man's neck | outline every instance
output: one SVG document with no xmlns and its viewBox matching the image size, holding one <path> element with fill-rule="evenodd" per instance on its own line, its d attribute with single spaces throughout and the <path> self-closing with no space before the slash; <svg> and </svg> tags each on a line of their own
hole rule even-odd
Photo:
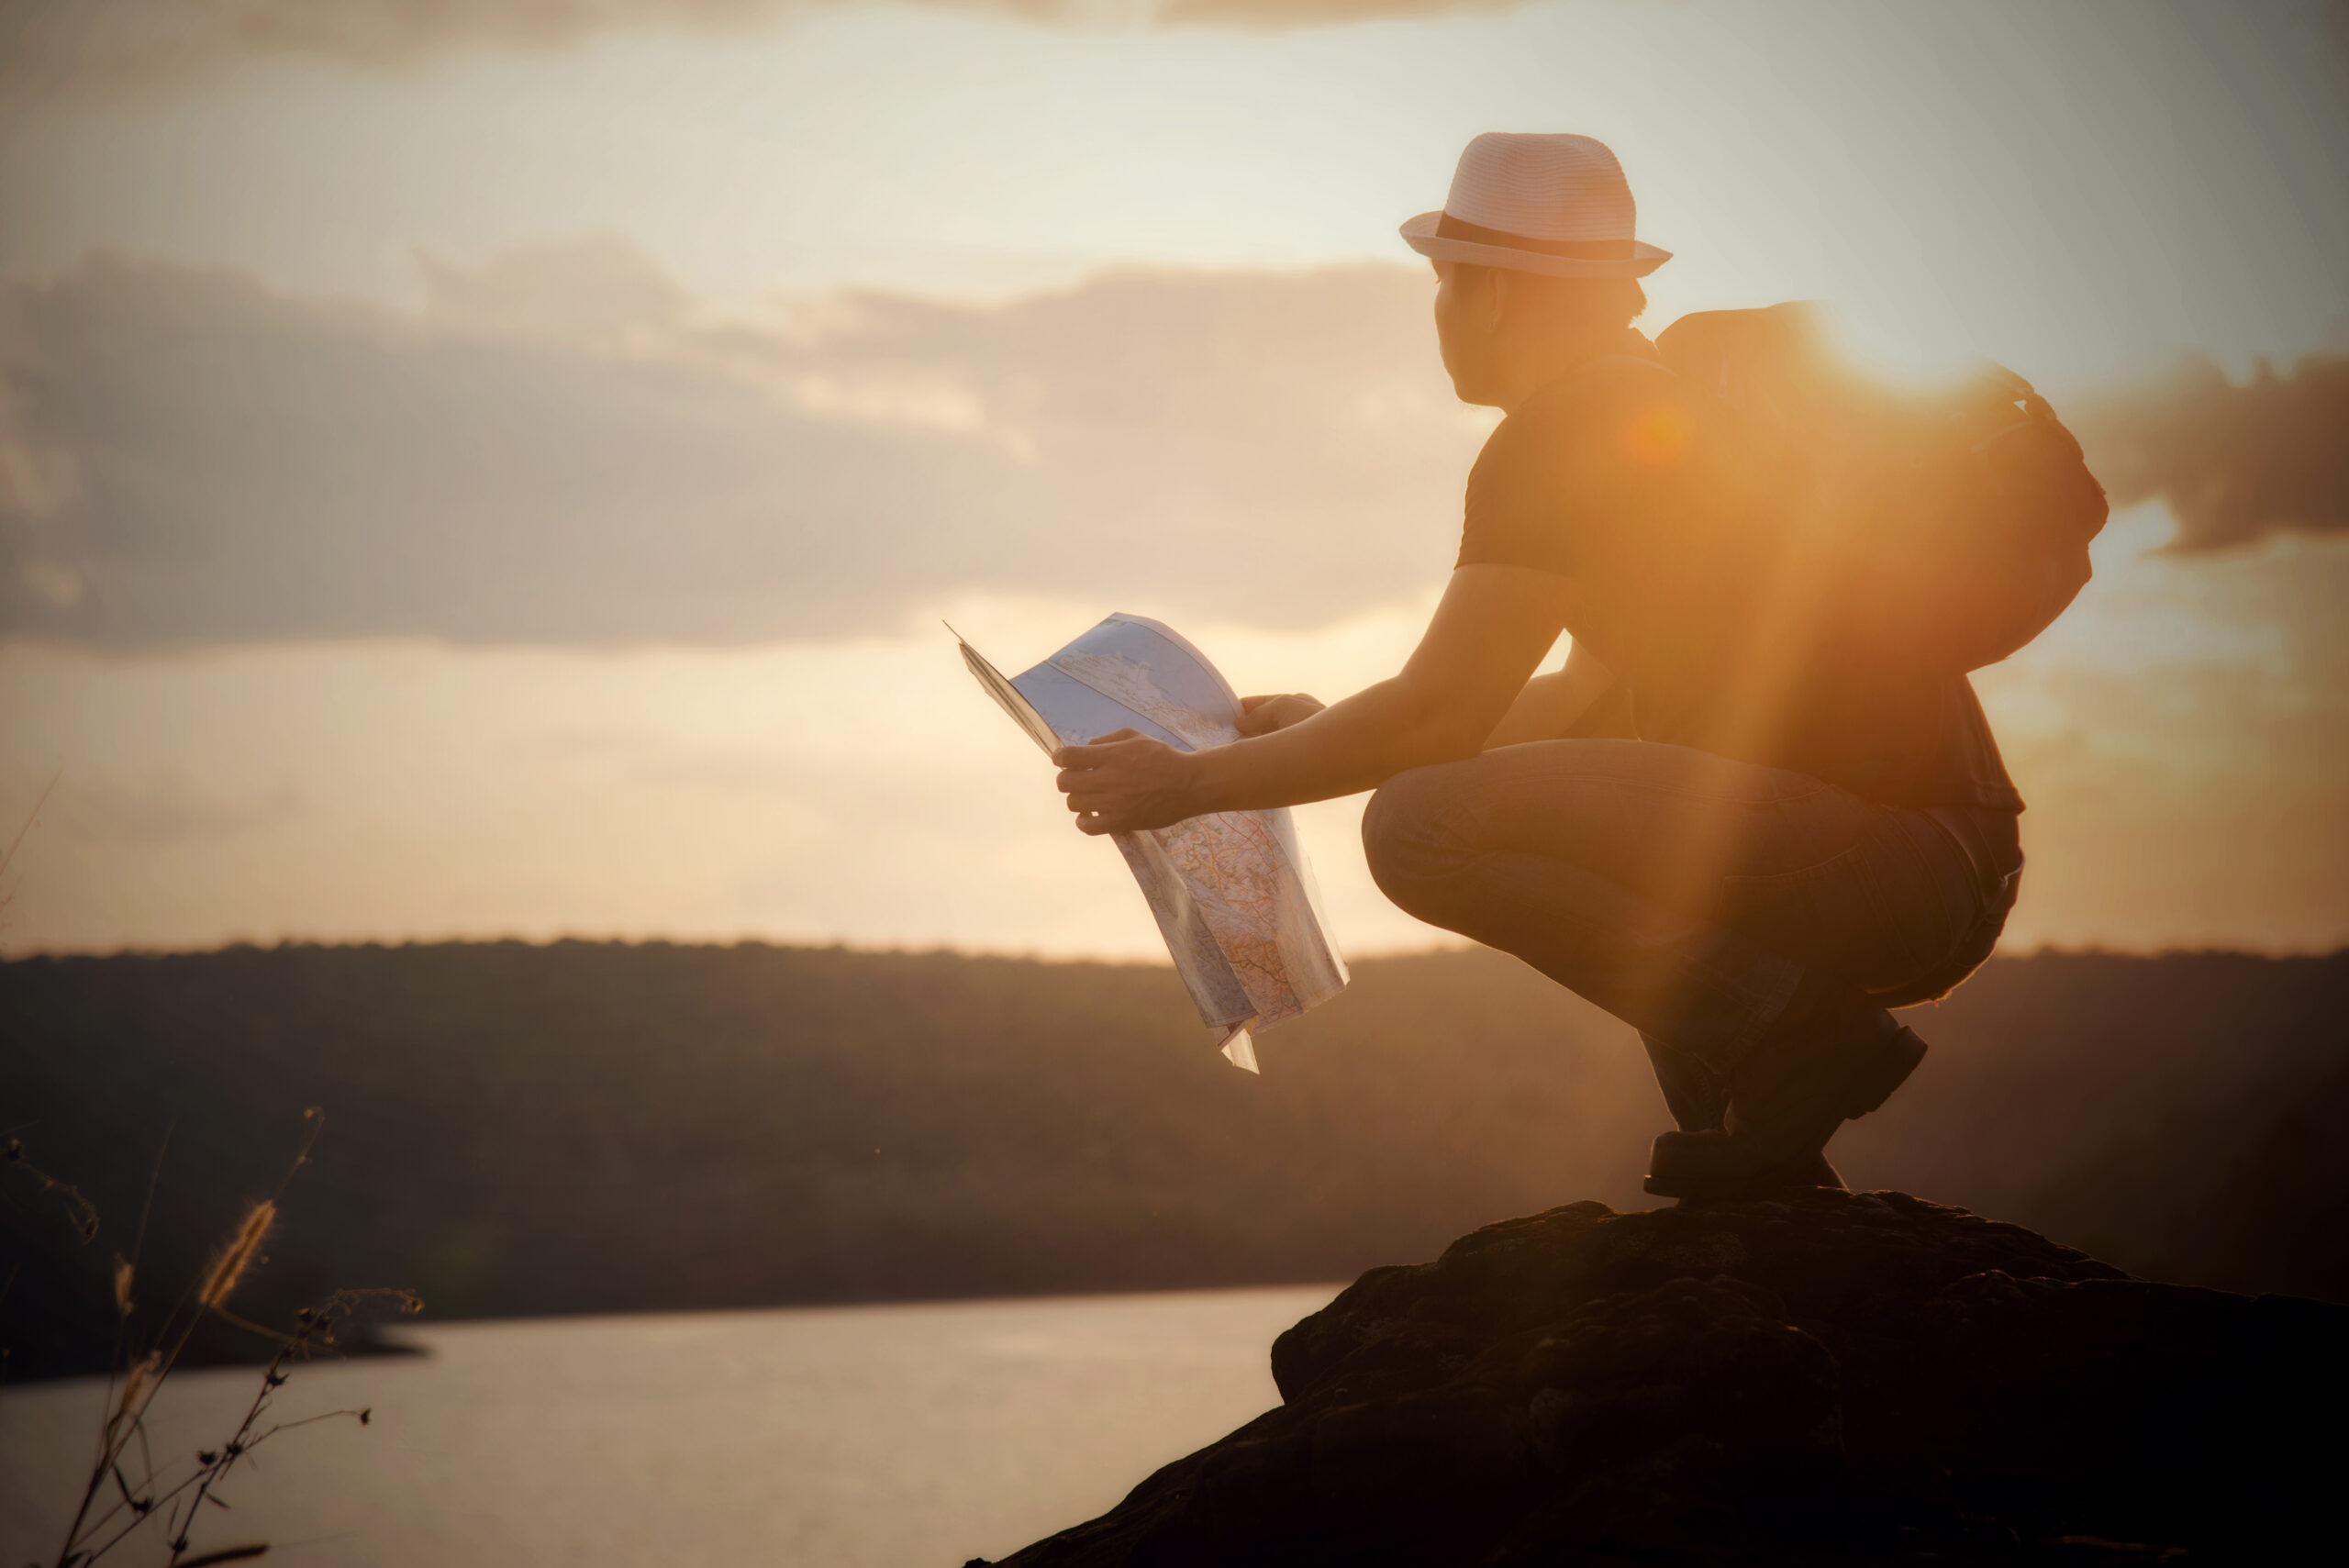
<svg viewBox="0 0 2349 1568">
<path fill-rule="evenodd" d="M 1598 360 L 1620 355 L 1651 357 L 1654 350 L 1645 336 L 1629 326 L 1532 346 L 1510 365 L 1501 398 L 1496 405 L 1505 414 L 1512 414 L 1531 398 L 1558 381 Z"/>
</svg>

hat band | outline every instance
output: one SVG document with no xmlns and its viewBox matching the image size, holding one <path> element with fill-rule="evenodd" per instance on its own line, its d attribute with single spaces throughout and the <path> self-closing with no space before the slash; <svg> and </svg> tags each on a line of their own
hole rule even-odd
<svg viewBox="0 0 2349 1568">
<path fill-rule="evenodd" d="M 1539 239 L 1467 222 L 1444 211 L 1440 217 L 1437 231 L 1438 237 L 1571 259 L 1594 260 L 1631 259 L 1635 253 L 1634 242 L 1631 239 L 1579 241 Z"/>
</svg>

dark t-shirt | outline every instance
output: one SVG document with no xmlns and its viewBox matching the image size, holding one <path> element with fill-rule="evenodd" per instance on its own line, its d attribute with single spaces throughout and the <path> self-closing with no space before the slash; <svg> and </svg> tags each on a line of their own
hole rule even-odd
<svg viewBox="0 0 2349 1568">
<path fill-rule="evenodd" d="M 1644 337 L 1630 332 L 1620 354 L 1583 366 L 1529 400 L 1494 430 L 1469 477 L 1459 564 L 1519 564 L 1575 577 L 1579 594 L 1567 629 L 1626 685 L 1637 736 L 1812 775 L 1887 805 L 2022 808 L 1965 676 L 1854 653 L 1833 645 L 1820 573 L 1807 569 L 1784 530 L 1766 527 L 1769 454 L 1730 455 L 1698 397 L 1658 362 Z"/>
</svg>

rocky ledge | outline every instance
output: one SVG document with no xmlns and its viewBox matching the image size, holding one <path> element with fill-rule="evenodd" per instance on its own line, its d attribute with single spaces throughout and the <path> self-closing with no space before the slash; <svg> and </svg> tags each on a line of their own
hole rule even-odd
<svg viewBox="0 0 2349 1568">
<path fill-rule="evenodd" d="M 1767 1201 L 1620 1214 L 1588 1202 L 1480 1229 L 1425 1265 L 1375 1269 L 1276 1340 L 1271 1360 L 1283 1405 L 1142 1482 L 1115 1510 L 1021 1551 L 1006 1566 L 1755 1563 L 1999 1561 L 2068 1564 L 2296 1561 L 2339 1548 L 2349 1307 L 2147 1283 L 2027 1230 L 1907 1195 L 1818 1191 Z"/>
</svg>

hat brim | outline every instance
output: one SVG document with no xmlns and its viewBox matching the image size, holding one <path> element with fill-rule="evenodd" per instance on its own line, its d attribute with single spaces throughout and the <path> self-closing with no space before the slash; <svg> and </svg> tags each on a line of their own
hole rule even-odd
<svg viewBox="0 0 2349 1568">
<path fill-rule="evenodd" d="M 1398 232 L 1412 250 L 1432 260 L 1456 261 L 1562 277 L 1644 277 L 1671 258 L 1672 253 L 1646 242 L 1634 240 L 1632 256 L 1616 259 L 1568 258 L 1445 237 L 1437 232 L 1443 214 L 1441 210 L 1419 214 L 1401 225 Z"/>
</svg>

